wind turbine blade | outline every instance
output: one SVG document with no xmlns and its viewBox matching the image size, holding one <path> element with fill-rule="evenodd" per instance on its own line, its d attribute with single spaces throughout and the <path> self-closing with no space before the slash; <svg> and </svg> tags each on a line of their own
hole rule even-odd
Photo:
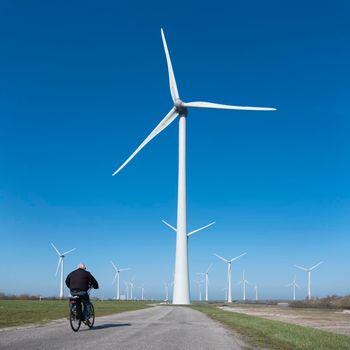
<svg viewBox="0 0 350 350">
<path fill-rule="evenodd" d="M 77 248 L 74 248 L 62 254 L 63 255 L 65 255 L 75 250 Z"/>
<path fill-rule="evenodd" d="M 320 262 L 309 269 L 310 271 L 314 269 L 318 266 L 323 263 L 322 261 Z"/>
<path fill-rule="evenodd" d="M 58 271 L 63 258 L 61 257 L 60 256 L 58 263 L 55 274 L 56 277 L 58 272 Z"/>
<path fill-rule="evenodd" d="M 246 253 L 246 252 L 230 260 L 230 262 L 232 262 L 238 259 L 248 253 Z"/>
<path fill-rule="evenodd" d="M 210 264 L 206 271 L 207 274 L 211 268 L 213 264 Z"/>
<path fill-rule="evenodd" d="M 261 111 L 275 111 L 276 109 L 277 108 L 261 107 L 240 106 L 231 105 L 227 105 L 214 103 L 206 102 L 202 102 L 196 101 L 198 102 L 189 102 L 183 103 L 183 106 L 187 107 L 198 108 L 207 108 L 216 109 L 237 110 L 242 110 Z"/>
<path fill-rule="evenodd" d="M 205 273 L 197 273 L 197 275 L 205 275 Z"/>
<path fill-rule="evenodd" d="M 119 269 L 119 272 L 130 270 L 132 269 L 130 268 L 122 268 L 124 269 Z"/>
<path fill-rule="evenodd" d="M 116 273 L 114 278 L 112 282 L 112 284 L 114 284 L 117 278 L 117 274 L 119 273 Z"/>
<path fill-rule="evenodd" d="M 206 228 L 216 223 L 215 222 L 215 221 L 211 223 L 198 229 L 194 230 L 187 234 L 187 236 L 189 236 Z"/>
<path fill-rule="evenodd" d="M 141 144 L 124 163 L 112 174 L 112 176 L 116 175 L 121 169 L 125 167 L 136 154 L 149 142 L 162 131 L 169 125 L 174 121 L 178 113 L 177 114 L 176 110 L 174 106 L 170 111 L 156 127 L 147 137 Z"/>
<path fill-rule="evenodd" d="M 296 287 L 300 289 L 300 286 L 297 284 L 295 284 Z"/>
<path fill-rule="evenodd" d="M 293 265 L 296 267 L 302 270 L 307 271 L 308 271 L 308 269 L 298 265 Z"/>
<path fill-rule="evenodd" d="M 117 271 L 118 271 L 117 267 L 115 265 L 112 261 L 110 261 L 116 272 Z"/>
<path fill-rule="evenodd" d="M 161 30 L 161 34 L 164 48 L 167 62 L 169 76 L 169 80 L 170 90 L 173 101 L 174 103 L 178 98 L 179 100 L 179 95 L 175 78 L 174 72 L 173 70 L 169 52 L 164 33 L 162 28 Z"/>
<path fill-rule="evenodd" d="M 167 221 L 162 220 L 162 222 L 176 232 L 177 232 L 177 229 L 173 226 L 166 222 Z"/>
<path fill-rule="evenodd" d="M 53 247 L 59 256 L 61 256 L 62 255 L 51 241 L 52 248 Z"/>
<path fill-rule="evenodd" d="M 214 255 L 218 257 L 218 258 L 222 260 L 226 263 L 230 262 L 229 261 L 222 257 L 217 254 L 214 253 Z"/>
</svg>

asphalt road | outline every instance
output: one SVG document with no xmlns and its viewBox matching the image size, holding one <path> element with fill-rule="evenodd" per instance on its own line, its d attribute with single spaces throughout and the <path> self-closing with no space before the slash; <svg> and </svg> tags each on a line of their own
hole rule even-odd
<svg viewBox="0 0 350 350">
<path fill-rule="evenodd" d="M 37 326 L 0 330 L 0 350 L 7 350 L 32 349 L 39 350 L 43 349 L 52 350 L 73 350 L 80 349 L 107 350 L 111 349 L 144 350 L 212 350 L 244 349 L 244 342 L 218 323 L 213 321 L 203 314 L 195 310 L 185 307 L 157 306 L 151 308 L 96 318 L 94 328 L 90 330 L 84 324 L 76 334 L 71 330 L 68 320 L 62 320 L 43 326 Z"/>
</svg>

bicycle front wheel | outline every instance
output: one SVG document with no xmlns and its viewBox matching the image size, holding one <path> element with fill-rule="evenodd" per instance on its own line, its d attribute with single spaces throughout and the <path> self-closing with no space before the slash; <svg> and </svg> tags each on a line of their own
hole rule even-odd
<svg viewBox="0 0 350 350">
<path fill-rule="evenodd" d="M 81 320 L 78 313 L 77 308 L 78 307 L 73 307 L 70 312 L 70 325 L 73 331 L 76 332 L 78 331 L 81 325 Z"/>
<path fill-rule="evenodd" d="M 93 327 L 95 319 L 95 315 L 94 308 L 92 304 L 92 302 L 89 307 L 89 320 L 88 327 L 91 328 Z"/>
</svg>

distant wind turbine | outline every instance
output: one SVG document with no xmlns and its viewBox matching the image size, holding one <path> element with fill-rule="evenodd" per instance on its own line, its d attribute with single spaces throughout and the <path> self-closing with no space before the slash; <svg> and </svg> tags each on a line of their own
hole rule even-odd
<svg viewBox="0 0 350 350">
<path fill-rule="evenodd" d="M 202 293 L 201 289 L 202 283 L 204 281 L 200 281 L 197 280 L 193 281 L 197 284 L 199 292 L 199 301 L 202 301 Z"/>
<path fill-rule="evenodd" d="M 210 264 L 206 271 L 203 273 L 197 273 L 200 275 L 204 275 L 205 277 L 205 301 L 208 302 L 208 284 L 209 280 L 208 275 L 210 268 L 211 270 L 212 264 Z"/>
<path fill-rule="evenodd" d="M 258 287 L 256 283 L 255 283 L 254 287 L 255 295 L 255 301 L 258 301 Z"/>
<path fill-rule="evenodd" d="M 308 274 L 308 300 L 311 300 L 311 271 L 313 270 L 321 264 L 323 263 L 322 261 L 309 268 L 307 268 L 297 265 L 293 265 L 296 267 L 307 272 Z"/>
<path fill-rule="evenodd" d="M 133 157 L 148 143 L 167 127 L 179 116 L 179 151 L 178 184 L 177 228 L 175 263 L 175 274 L 173 300 L 173 304 L 190 304 L 189 274 L 188 261 L 188 247 L 187 240 L 188 236 L 187 227 L 186 183 L 186 120 L 188 113 L 188 108 L 201 108 L 258 111 L 274 111 L 276 108 L 236 106 L 205 102 L 183 102 L 180 98 L 171 61 L 169 52 L 163 30 L 161 28 L 161 34 L 167 62 L 169 78 L 170 91 L 173 102 L 173 106 L 169 112 L 133 153 L 129 157 L 112 175 L 115 175 L 128 164 Z"/>
<path fill-rule="evenodd" d="M 131 269 L 129 268 L 118 269 L 116 265 L 111 261 L 111 263 L 116 273 L 112 283 L 116 282 L 116 288 L 117 294 L 116 299 L 119 300 L 120 300 L 120 272 L 126 271 Z"/>
<path fill-rule="evenodd" d="M 296 282 L 296 276 L 294 276 L 293 282 L 290 282 L 292 283 L 286 285 L 286 287 L 293 287 L 293 300 L 296 300 L 296 287 L 299 288 L 300 288 L 298 284 Z"/>
<path fill-rule="evenodd" d="M 56 277 L 58 272 L 60 266 L 61 266 L 60 283 L 60 291 L 59 298 L 62 299 L 63 299 L 64 295 L 64 259 L 67 254 L 75 250 L 77 248 L 74 248 L 70 250 L 63 253 L 60 253 L 53 243 L 51 243 L 52 246 L 57 253 L 59 257 L 58 263 L 55 275 Z"/>
<path fill-rule="evenodd" d="M 242 284 L 243 286 L 243 301 L 247 300 L 246 299 L 246 284 L 252 285 L 251 284 L 248 280 L 247 281 L 245 277 L 245 273 L 243 270 L 243 276 L 242 280 L 237 284 Z"/>
<path fill-rule="evenodd" d="M 227 264 L 227 294 L 228 296 L 227 301 L 228 303 L 232 303 L 232 299 L 231 282 L 231 263 L 248 253 L 244 253 L 230 260 L 229 260 L 222 257 L 217 254 L 213 254 Z"/>
</svg>

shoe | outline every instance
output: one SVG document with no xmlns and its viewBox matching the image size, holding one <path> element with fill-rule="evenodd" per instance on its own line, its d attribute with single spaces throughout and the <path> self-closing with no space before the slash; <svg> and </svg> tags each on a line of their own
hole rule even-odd
<svg viewBox="0 0 350 350">
<path fill-rule="evenodd" d="M 92 325 L 91 324 L 89 320 L 84 320 L 83 323 L 88 326 Z"/>
</svg>

